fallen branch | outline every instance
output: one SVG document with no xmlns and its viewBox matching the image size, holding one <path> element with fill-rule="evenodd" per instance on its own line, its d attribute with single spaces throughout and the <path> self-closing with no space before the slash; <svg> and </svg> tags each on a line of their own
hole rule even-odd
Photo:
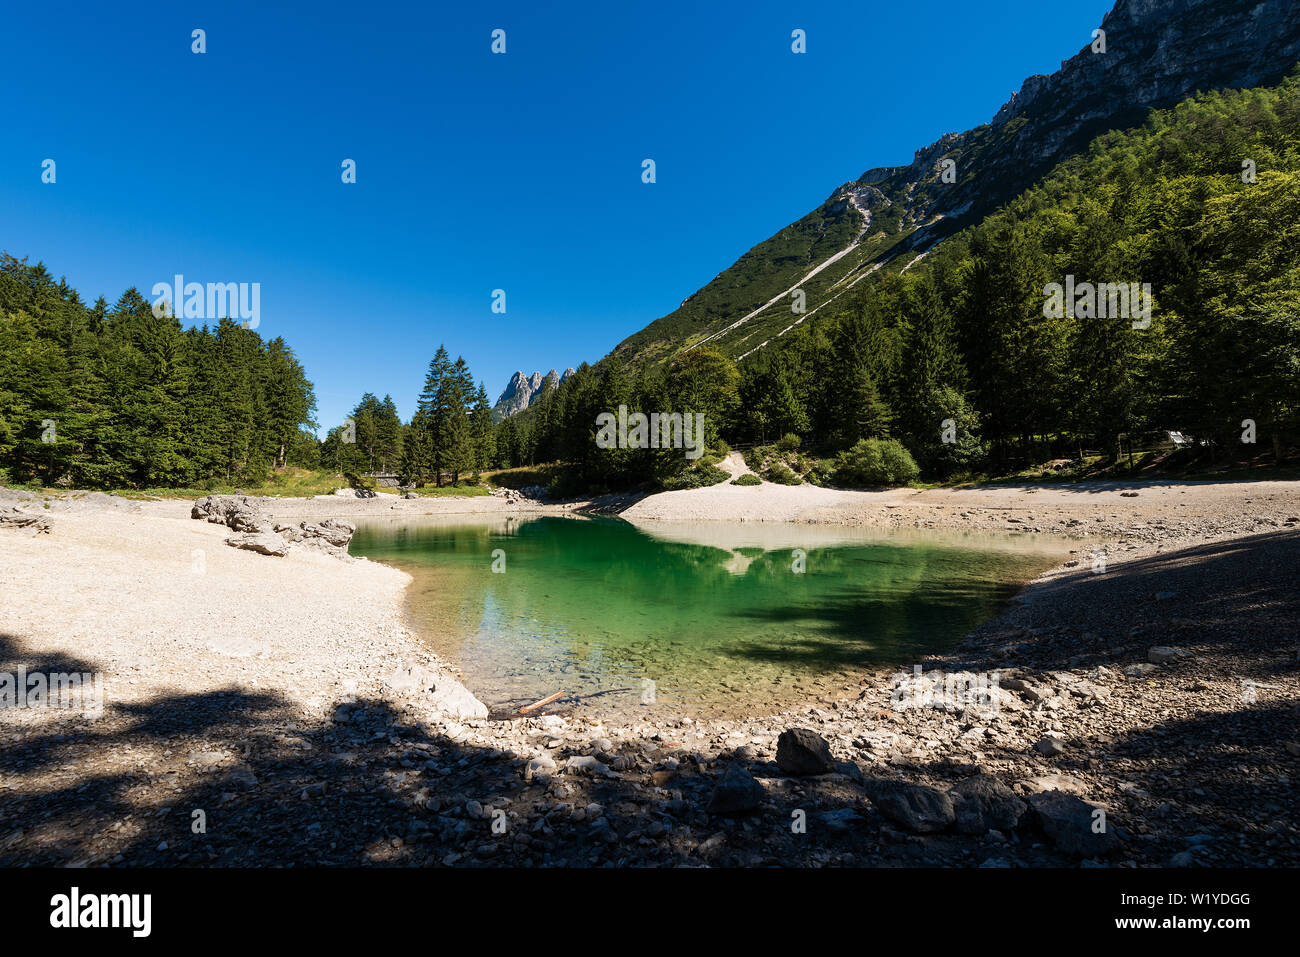
<svg viewBox="0 0 1300 957">
<path fill-rule="evenodd" d="M 524 714 L 544 706 L 564 697 L 566 692 L 560 691 L 526 706 L 520 708 L 518 714 Z"/>
</svg>

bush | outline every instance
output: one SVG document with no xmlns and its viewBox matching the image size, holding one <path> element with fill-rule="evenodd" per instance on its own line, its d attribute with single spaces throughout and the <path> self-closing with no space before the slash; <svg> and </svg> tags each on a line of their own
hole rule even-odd
<svg viewBox="0 0 1300 957">
<path fill-rule="evenodd" d="M 805 480 L 812 484 L 824 487 L 831 484 L 834 474 L 834 467 L 832 463 L 828 462 L 816 462 L 804 475 Z"/>
<path fill-rule="evenodd" d="M 731 448 L 725 440 L 718 438 L 716 442 L 715 451 L 720 459 L 726 458 L 731 452 Z"/>
<path fill-rule="evenodd" d="M 835 484 L 846 487 L 857 488 L 876 486 L 906 484 L 919 477 L 920 470 L 910 453 L 897 440 L 863 439 L 838 457 L 833 477 Z"/>
<path fill-rule="evenodd" d="M 748 468 L 755 472 L 762 471 L 764 457 L 759 448 L 755 447 L 746 450 L 743 454 L 742 458 Z"/>
<path fill-rule="evenodd" d="M 787 433 L 780 438 L 776 444 L 777 450 L 783 452 L 793 452 L 798 450 L 801 446 L 801 438 L 797 435 L 793 433 Z"/>
<path fill-rule="evenodd" d="M 794 486 L 802 484 L 802 479 L 783 464 L 778 462 L 772 465 L 767 471 L 766 478 L 770 481 L 779 484 Z"/>
<path fill-rule="evenodd" d="M 756 475 L 752 473 L 745 473 L 732 480 L 731 484 L 739 486 L 756 486 L 762 484 L 762 480 Z"/>
<path fill-rule="evenodd" d="M 663 491 L 673 491 L 712 486 L 729 479 L 729 473 L 714 466 L 696 466 L 661 480 L 660 485 Z"/>
</svg>

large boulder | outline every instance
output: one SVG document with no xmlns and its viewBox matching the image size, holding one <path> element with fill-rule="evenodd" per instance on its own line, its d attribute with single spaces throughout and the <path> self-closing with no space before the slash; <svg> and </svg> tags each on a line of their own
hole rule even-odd
<svg viewBox="0 0 1300 957">
<path fill-rule="evenodd" d="M 345 554 L 351 538 L 355 532 L 355 526 L 349 522 L 332 519 L 327 519 L 319 523 L 303 522 L 296 526 L 288 525 L 275 525 L 275 531 L 287 541 L 318 549 L 333 554 Z"/>
<path fill-rule="evenodd" d="M 229 496 L 209 495 L 196 501 L 192 507 L 191 518 L 198 520 L 202 519 L 215 524 L 225 524 L 234 531 L 241 532 L 257 533 L 270 531 L 268 524 L 260 512 L 260 505 L 257 500 L 244 496 Z"/>
<path fill-rule="evenodd" d="M 782 732 L 778 739 L 776 761 L 781 770 L 790 775 L 799 776 L 823 774 L 834 770 L 835 764 L 827 741 L 814 731 L 802 728 L 793 728 Z"/>
<path fill-rule="evenodd" d="M 1038 823 L 1059 850 L 1080 858 L 1091 858 L 1105 856 L 1119 849 L 1120 839 L 1100 809 L 1076 796 L 1055 790 L 1030 795 L 1027 799 Z"/>
<path fill-rule="evenodd" d="M 928 786 L 886 781 L 875 781 L 867 789 L 868 797 L 886 818 L 914 833 L 930 833 L 943 831 L 955 821 L 955 812 L 951 798 L 943 792 Z"/>
<path fill-rule="evenodd" d="M 738 765 L 733 764 L 729 767 L 715 786 L 708 807 L 708 812 L 713 815 L 728 816 L 752 811 L 759 807 L 766 794 L 765 788 L 747 771 Z"/>
<path fill-rule="evenodd" d="M 955 811 L 955 829 L 958 833 L 970 835 L 982 835 L 991 830 L 1010 831 L 1018 827 L 1027 809 L 1025 802 L 1000 781 L 988 775 L 978 775 L 960 782 L 948 792 Z"/>
</svg>

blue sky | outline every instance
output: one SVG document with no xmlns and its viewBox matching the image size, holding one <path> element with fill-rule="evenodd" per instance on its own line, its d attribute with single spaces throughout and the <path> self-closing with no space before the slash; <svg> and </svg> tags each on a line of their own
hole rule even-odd
<svg viewBox="0 0 1300 957">
<path fill-rule="evenodd" d="M 288 340 L 316 385 L 322 427 L 338 424 L 364 391 L 391 394 L 404 418 L 410 415 L 429 359 L 440 342 L 465 358 L 494 401 L 514 369 L 547 371 L 598 359 L 628 335 L 668 312 L 754 245 L 817 206 L 838 186 L 874 166 L 901 164 L 940 135 L 985 123 L 1029 74 L 1049 73 L 1090 41 L 1111 0 L 1017 0 L 943 4 L 858 2 L 341 4 L 319 0 L 296 14 L 258 3 L 9 4 L 0 38 L 0 77 L 7 92 L 0 155 L 0 249 L 46 263 L 90 300 L 172 279 L 261 283 L 261 334 Z M 506 55 L 489 52 L 494 28 L 506 30 Z M 807 54 L 791 53 L 791 30 L 806 31 Z M 345 157 L 357 161 L 357 183 L 340 182 Z M 194 28 L 206 30 L 207 53 L 190 52 Z M 57 183 L 40 182 L 45 158 L 57 161 Z M 491 312 L 492 290 L 506 290 L 506 314 Z M 657 163 L 657 183 L 640 181 L 645 157 Z"/>
</svg>

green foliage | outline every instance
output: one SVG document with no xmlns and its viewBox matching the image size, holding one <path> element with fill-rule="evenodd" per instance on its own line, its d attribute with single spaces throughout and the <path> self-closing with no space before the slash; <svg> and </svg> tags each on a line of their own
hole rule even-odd
<svg viewBox="0 0 1300 957">
<path fill-rule="evenodd" d="M 791 486 L 802 485 L 802 479 L 783 463 L 778 461 L 773 463 L 767 468 L 763 477 L 773 483 Z"/>
<path fill-rule="evenodd" d="M 920 475 L 920 470 L 910 453 L 896 440 L 862 439 L 851 448 L 838 456 L 833 477 L 835 484 L 849 488 L 860 488 L 904 484 L 914 481 Z"/>
<path fill-rule="evenodd" d="M 747 472 L 732 480 L 731 484 L 739 486 L 757 486 L 762 484 L 761 478 L 755 474 Z"/>
<path fill-rule="evenodd" d="M 13 482 L 114 489 L 259 483 L 278 468 L 315 464 L 315 440 L 302 430 L 314 426 L 315 397 L 301 365 L 283 339 L 263 341 L 258 333 L 226 318 L 213 327 L 184 329 L 173 315 L 157 315 L 136 288 L 128 289 L 111 308 L 102 298 L 88 308 L 64 280 L 55 282 L 45 268 L 5 254 L 0 255 L 0 464 Z"/>
<path fill-rule="evenodd" d="M 918 405 L 918 421 L 932 424 L 928 431 L 918 432 L 912 439 L 910 445 L 923 469 L 928 473 L 944 478 L 973 471 L 981 467 L 986 451 L 979 437 L 979 417 L 962 394 L 950 386 L 936 386 L 922 397 Z"/>
<path fill-rule="evenodd" d="M 730 477 L 728 472 L 711 465 L 696 465 L 661 480 L 659 484 L 661 489 L 665 491 L 671 491 L 711 486 L 727 481 Z"/>
<path fill-rule="evenodd" d="M 793 433 L 785 433 L 776 443 L 776 447 L 779 451 L 786 452 L 794 452 L 800 448 L 802 441 L 799 436 Z"/>
</svg>

